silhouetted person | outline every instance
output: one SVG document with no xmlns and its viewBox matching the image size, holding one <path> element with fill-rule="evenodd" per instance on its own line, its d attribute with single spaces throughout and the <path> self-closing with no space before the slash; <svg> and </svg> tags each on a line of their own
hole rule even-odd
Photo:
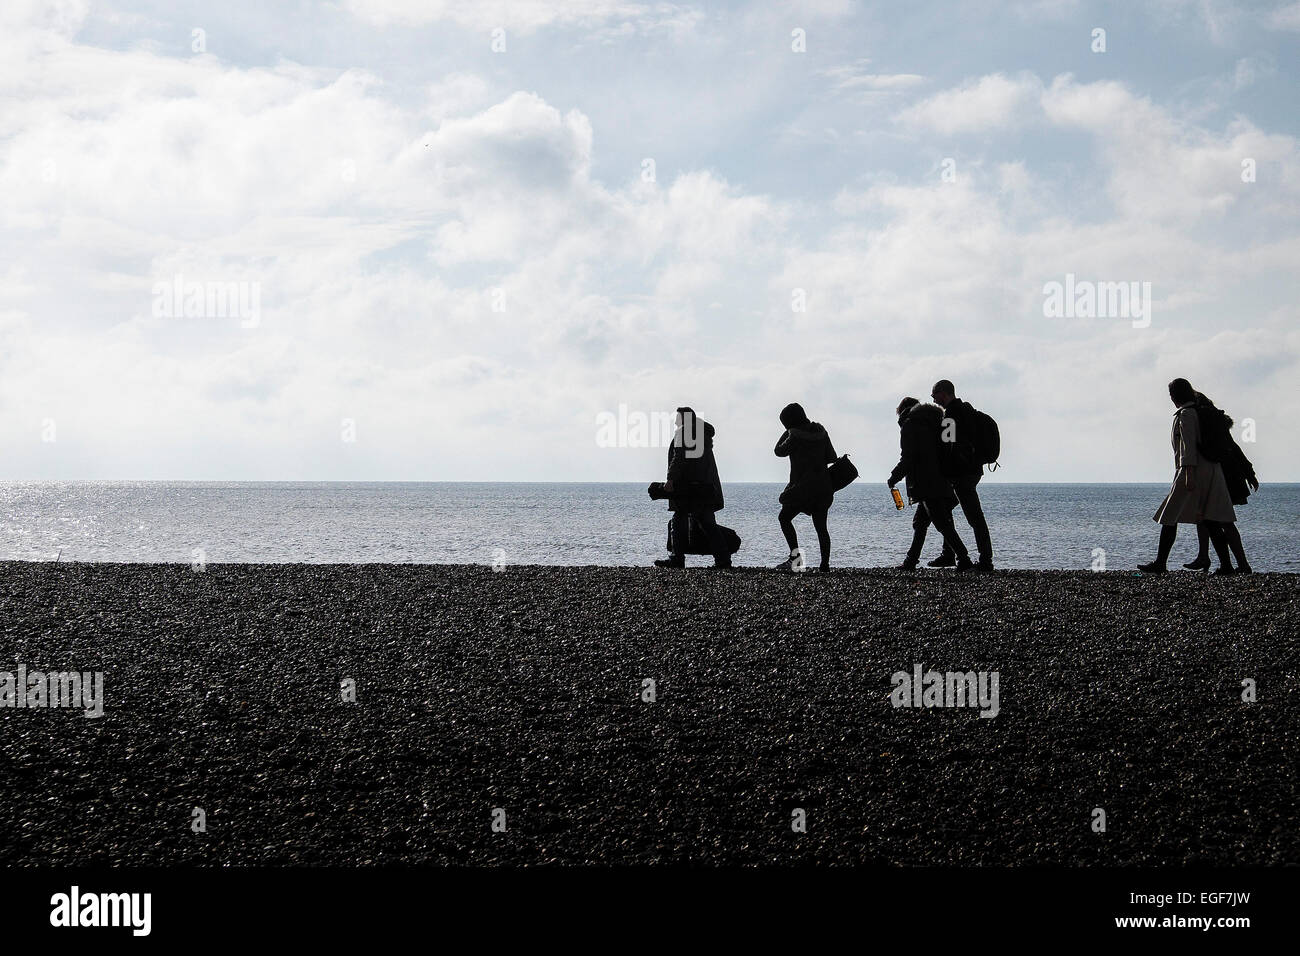
<svg viewBox="0 0 1300 956">
<path fill-rule="evenodd" d="M 943 411 L 938 405 L 924 404 L 911 397 L 905 397 L 897 407 L 901 455 L 888 480 L 891 489 L 905 477 L 907 496 L 917 504 L 913 520 L 913 540 L 901 567 L 905 570 L 916 569 L 929 526 L 932 522 L 955 555 L 957 571 L 965 571 L 974 568 L 964 544 L 958 535 L 953 524 L 952 510 L 958 503 L 951 484 L 941 465 L 941 436 Z"/>
<path fill-rule="evenodd" d="M 1233 569 L 1228 553 L 1224 525 L 1235 521 L 1235 515 L 1221 465 L 1203 457 L 1199 450 L 1201 431 L 1195 406 L 1196 392 L 1186 379 L 1179 378 L 1170 382 L 1168 388 L 1171 400 L 1176 406 L 1171 435 L 1176 472 L 1170 491 L 1153 517 L 1162 526 L 1156 561 L 1137 566 L 1144 573 L 1165 573 L 1168 556 L 1176 539 L 1178 523 L 1198 524 L 1204 522 L 1221 564 L 1214 574 L 1232 574 Z"/>
<path fill-rule="evenodd" d="M 945 417 L 953 421 L 952 441 L 946 442 L 942 460 L 963 513 L 973 532 L 979 554 L 978 569 L 993 570 L 993 554 L 990 534 L 977 489 L 983 474 L 983 465 L 977 460 L 972 432 L 974 427 L 972 406 L 955 396 L 954 387 L 951 381 L 941 380 L 932 387 L 932 400 L 943 408 Z M 927 564 L 931 567 L 953 567 L 956 563 L 956 556 L 946 541 L 940 555 Z"/>
<path fill-rule="evenodd" d="M 1259 485 L 1253 466 L 1231 434 L 1233 420 L 1202 393 L 1197 392 L 1195 406 L 1201 430 L 1201 452 L 1206 457 L 1217 459 L 1223 471 L 1230 498 L 1234 506 L 1245 506 L 1252 491 L 1258 491 Z M 1240 573 L 1251 573 L 1252 569 L 1246 557 L 1237 524 L 1233 522 L 1224 525 L 1226 540 L 1237 562 L 1236 571 Z M 1208 551 L 1210 527 L 1206 521 L 1197 524 L 1198 540 L 1198 556 L 1191 562 L 1185 563 L 1184 567 L 1193 570 L 1208 570 L 1210 566 Z"/>
<path fill-rule="evenodd" d="M 669 510 L 673 512 L 672 557 L 654 561 L 655 566 L 663 568 L 683 568 L 685 564 L 685 550 L 689 532 L 689 522 L 693 519 L 705 534 L 715 559 L 715 567 L 731 568 L 730 552 L 718 529 L 714 513 L 724 507 L 723 493 L 713 449 L 714 426 L 696 416 L 690 407 L 677 408 L 676 431 L 668 453 L 667 479 L 664 488 L 669 494 Z"/>
<path fill-rule="evenodd" d="M 820 570 L 828 570 L 831 544 L 827 523 L 828 510 L 833 501 L 833 491 L 826 467 L 837 457 L 826 429 L 818 423 L 810 421 L 800 404 L 793 403 L 786 406 L 779 415 L 785 430 L 774 449 L 776 456 L 790 458 L 790 480 L 778 499 L 782 506 L 778 520 L 791 555 L 776 567 L 780 570 L 789 570 L 795 567 L 800 553 L 793 519 L 800 513 L 808 514 L 812 519 L 820 547 Z"/>
</svg>

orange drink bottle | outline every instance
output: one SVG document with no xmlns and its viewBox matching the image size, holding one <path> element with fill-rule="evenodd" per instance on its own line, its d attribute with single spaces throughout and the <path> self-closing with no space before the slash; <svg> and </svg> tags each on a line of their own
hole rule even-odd
<svg viewBox="0 0 1300 956">
<path fill-rule="evenodd" d="M 905 506 L 903 498 L 899 490 L 896 487 L 891 489 L 892 494 L 895 505 L 898 510 L 902 510 Z"/>
</svg>

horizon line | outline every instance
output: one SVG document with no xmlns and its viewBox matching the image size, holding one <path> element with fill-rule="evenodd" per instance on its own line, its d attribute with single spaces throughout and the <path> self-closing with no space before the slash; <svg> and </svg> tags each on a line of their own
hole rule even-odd
<svg viewBox="0 0 1300 956">
<path fill-rule="evenodd" d="M 627 485 L 642 486 L 649 483 L 636 480 L 509 479 L 385 479 L 363 478 L 331 479 L 219 478 L 0 478 L 0 484 L 85 483 L 119 482 L 126 483 L 196 483 L 259 484 L 493 484 L 504 485 L 521 484 L 544 485 Z M 1082 481 L 1045 480 L 1033 481 L 1006 481 L 996 480 L 987 483 L 1011 485 L 1085 485 L 1102 486 L 1136 484 L 1167 485 L 1169 480 Z M 785 485 L 784 480 L 738 480 L 721 482 L 725 485 Z M 1261 482 L 1260 487 L 1275 485 L 1300 484 L 1299 479 Z M 885 484 L 883 479 L 878 482 L 856 481 L 852 484 Z"/>
</svg>

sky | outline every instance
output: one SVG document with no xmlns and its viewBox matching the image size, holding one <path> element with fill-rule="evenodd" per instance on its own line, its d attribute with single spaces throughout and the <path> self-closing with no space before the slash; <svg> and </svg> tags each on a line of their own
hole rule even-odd
<svg viewBox="0 0 1300 956">
<path fill-rule="evenodd" d="M 1300 1 L 1013 2 L 676 3 L 653 0 L 340 0 L 318 3 L 8 0 L 0 8 L 0 479 L 651 481 L 662 477 L 665 453 L 655 418 L 687 403 L 713 424 L 723 481 L 784 481 L 788 463 L 772 455 L 783 405 L 798 400 L 869 480 L 884 480 L 899 450 L 894 406 L 943 378 L 1001 425 L 1004 481 L 1163 481 L 1173 475 L 1167 381 L 1185 376 L 1239 421 L 1238 437 L 1263 481 L 1300 481 L 1295 422 L 1300 319 Z M 1051 307 L 1053 283 L 1073 307 Z"/>
</svg>

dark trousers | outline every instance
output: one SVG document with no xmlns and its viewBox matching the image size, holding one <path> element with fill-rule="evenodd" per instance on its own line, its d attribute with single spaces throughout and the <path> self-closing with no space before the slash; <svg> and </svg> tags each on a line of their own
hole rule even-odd
<svg viewBox="0 0 1300 956">
<path fill-rule="evenodd" d="M 909 561 L 917 561 L 920 557 L 929 526 L 932 522 L 942 536 L 945 544 L 945 549 L 949 549 L 959 558 L 967 556 L 967 548 L 956 532 L 952 516 L 952 505 L 941 500 L 931 500 L 921 501 L 916 507 L 912 524 L 914 533 L 912 543 L 907 555 Z"/>
<path fill-rule="evenodd" d="M 978 475 L 969 475 L 954 479 L 952 485 L 963 513 L 972 530 L 981 561 L 991 563 L 993 555 L 991 538 L 977 490 L 977 486 L 982 476 Z M 954 557 L 954 550 L 945 542 L 943 557 Z"/>
<path fill-rule="evenodd" d="M 828 529 L 828 508 L 821 508 L 810 512 L 819 543 L 821 566 L 826 569 L 829 565 L 831 541 Z M 783 505 L 777 519 L 792 554 L 798 547 L 797 533 L 793 524 L 794 518 L 803 513 L 799 507 L 794 505 Z"/>
<path fill-rule="evenodd" d="M 679 511 L 674 513 L 673 524 L 673 556 L 684 556 L 689 534 L 689 523 L 693 518 L 704 533 L 709 547 L 716 560 L 724 562 L 730 559 L 730 555 L 718 529 L 714 512 L 710 510 L 702 510 L 693 512 Z"/>
</svg>

